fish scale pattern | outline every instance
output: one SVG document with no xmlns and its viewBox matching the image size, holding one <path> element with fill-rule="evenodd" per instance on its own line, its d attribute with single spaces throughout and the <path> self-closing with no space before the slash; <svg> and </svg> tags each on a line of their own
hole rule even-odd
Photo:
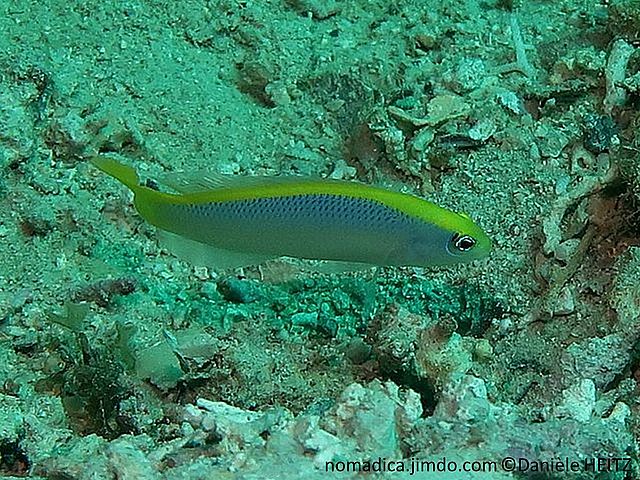
<svg viewBox="0 0 640 480">
<path fill-rule="evenodd" d="M 324 194 L 315 194 L 311 195 L 296 195 L 277 197 L 272 197 L 188 205 L 193 212 L 200 216 L 210 219 L 248 221 L 258 221 L 310 223 L 319 225 L 330 224 L 347 224 L 353 227 L 377 229 L 384 229 L 395 228 L 412 223 L 412 219 L 405 214 L 376 201 L 340 195 Z"/>
</svg>

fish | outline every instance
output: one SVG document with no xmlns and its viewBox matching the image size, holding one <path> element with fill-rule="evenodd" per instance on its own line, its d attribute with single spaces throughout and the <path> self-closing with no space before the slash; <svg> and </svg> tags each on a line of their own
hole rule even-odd
<svg viewBox="0 0 640 480">
<path fill-rule="evenodd" d="M 427 267 L 468 262 L 486 257 L 492 249 L 491 238 L 467 215 L 446 209 L 417 196 L 352 181 L 291 176 L 243 176 L 198 172 L 189 176 L 168 176 L 158 182 L 165 187 L 161 191 L 156 185 L 142 184 L 135 169 L 110 156 L 100 154 L 89 159 L 95 167 L 119 181 L 133 192 L 135 208 L 140 216 L 158 229 L 171 253 L 192 263 L 221 268 L 230 268 L 260 264 L 281 257 L 339 262 L 358 265 L 394 267 L 406 266 Z"/>
</svg>

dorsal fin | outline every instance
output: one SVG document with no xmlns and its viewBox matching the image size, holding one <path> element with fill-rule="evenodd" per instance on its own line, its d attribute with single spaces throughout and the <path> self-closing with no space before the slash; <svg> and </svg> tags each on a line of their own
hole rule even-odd
<svg viewBox="0 0 640 480">
<path fill-rule="evenodd" d="M 325 179 L 318 177 L 288 175 L 286 176 L 249 176 L 221 174 L 209 171 L 197 171 L 187 173 L 179 172 L 166 174 L 160 177 L 159 182 L 181 194 L 185 194 L 206 192 L 214 190 L 231 189 L 252 188 L 264 186 L 285 185 L 294 183 L 313 182 L 340 183 L 340 184 L 351 183 L 357 183 L 342 180 L 330 179 Z"/>
</svg>

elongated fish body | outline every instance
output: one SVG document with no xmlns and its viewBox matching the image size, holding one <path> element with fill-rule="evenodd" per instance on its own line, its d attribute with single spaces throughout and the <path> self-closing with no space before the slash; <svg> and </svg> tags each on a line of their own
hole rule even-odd
<svg viewBox="0 0 640 480">
<path fill-rule="evenodd" d="M 264 259 L 286 256 L 308 259 L 331 260 L 385 266 L 426 266 L 450 264 L 476 259 L 487 255 L 491 248 L 489 237 L 468 217 L 445 209 L 418 197 L 352 182 L 291 177 L 279 178 L 256 177 L 197 179 L 192 183 L 168 182 L 178 193 L 165 193 L 140 185 L 134 170 L 110 158 L 100 156 L 91 160 L 93 164 L 129 187 L 134 193 L 134 203 L 141 216 L 157 227 L 195 242 L 231 252 Z"/>
</svg>

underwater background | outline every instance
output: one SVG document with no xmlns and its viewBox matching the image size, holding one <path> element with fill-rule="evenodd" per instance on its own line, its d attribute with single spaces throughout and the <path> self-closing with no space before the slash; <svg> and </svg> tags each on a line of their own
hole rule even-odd
<svg viewBox="0 0 640 480">
<path fill-rule="evenodd" d="M 640 153 L 638 106 L 640 83 L 640 2 L 633 0 L 340 1 L 336 0 L 42 1 L 4 0 L 0 10 L 0 476 L 57 479 L 329 479 L 333 478 L 516 479 L 637 479 L 640 420 Z M 235 270 L 195 267 L 171 255 L 157 242 L 157 230 L 137 215 L 130 192 L 87 162 L 96 153 L 111 154 L 134 168 L 148 185 L 167 172 L 209 171 L 237 175 L 296 175 L 352 180 L 418 195 L 473 218 L 493 240 L 493 252 L 476 262 L 437 268 L 391 267 L 331 272 L 284 260 Z"/>
</svg>

